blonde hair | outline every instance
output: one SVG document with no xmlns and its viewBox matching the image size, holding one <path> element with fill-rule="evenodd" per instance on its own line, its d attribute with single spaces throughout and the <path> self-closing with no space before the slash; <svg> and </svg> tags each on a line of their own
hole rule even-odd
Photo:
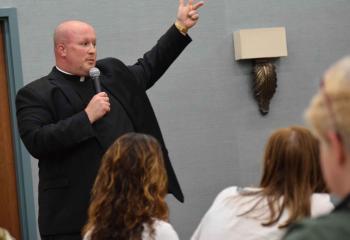
<svg viewBox="0 0 350 240">
<path fill-rule="evenodd" d="M 309 106 L 306 110 L 304 116 L 306 121 L 310 126 L 316 137 L 327 141 L 326 133 L 330 131 L 336 132 L 341 137 L 344 144 L 348 151 L 350 151 L 350 76 L 350 57 L 345 57 L 334 64 L 326 71 L 323 77 L 323 85 L 316 95 L 312 99 Z"/>
</svg>

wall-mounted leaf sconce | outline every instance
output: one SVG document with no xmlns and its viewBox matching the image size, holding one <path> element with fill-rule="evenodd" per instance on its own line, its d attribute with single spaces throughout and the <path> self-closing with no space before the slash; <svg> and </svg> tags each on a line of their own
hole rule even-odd
<svg viewBox="0 0 350 240">
<path fill-rule="evenodd" d="M 235 60 L 254 59 L 254 65 L 253 73 L 254 77 L 253 88 L 254 95 L 258 103 L 259 109 L 262 115 L 266 115 L 269 111 L 269 107 L 270 101 L 276 91 L 277 83 L 277 78 L 275 65 L 272 63 L 272 59 L 278 57 L 287 56 L 286 32 L 284 27 L 278 27 L 274 28 L 244 29 L 234 32 L 233 36 L 234 40 Z"/>
</svg>

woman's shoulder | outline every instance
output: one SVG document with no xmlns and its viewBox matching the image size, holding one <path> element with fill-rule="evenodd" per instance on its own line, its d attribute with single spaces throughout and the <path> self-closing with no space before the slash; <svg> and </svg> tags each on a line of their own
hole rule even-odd
<svg viewBox="0 0 350 240">
<path fill-rule="evenodd" d="M 176 232 L 170 223 L 167 222 L 162 220 L 156 219 L 153 224 L 153 225 L 155 232 L 155 240 L 179 240 L 178 236 Z M 144 231 L 142 239 L 145 240 L 151 239 L 149 237 L 149 230 L 146 225 L 145 227 L 145 231 Z"/>
<path fill-rule="evenodd" d="M 314 193 L 311 198 L 311 215 L 312 217 L 316 217 L 322 215 L 327 214 L 333 210 L 334 208 L 334 204 L 332 203 L 330 195 L 326 193 Z"/>
<path fill-rule="evenodd" d="M 228 198 L 235 197 L 242 195 L 242 193 L 253 192 L 261 190 L 259 188 L 247 187 L 231 186 L 222 190 L 217 196 L 215 200 L 216 201 L 220 201 Z"/>
<path fill-rule="evenodd" d="M 90 240 L 90 236 L 92 231 L 91 229 L 89 230 L 84 234 L 83 239 L 84 240 Z"/>
<path fill-rule="evenodd" d="M 243 188 L 236 186 L 231 186 L 229 187 L 228 187 L 220 191 L 216 198 L 217 199 L 223 199 L 229 197 L 235 196 L 239 194 L 240 190 L 241 192 Z"/>
</svg>

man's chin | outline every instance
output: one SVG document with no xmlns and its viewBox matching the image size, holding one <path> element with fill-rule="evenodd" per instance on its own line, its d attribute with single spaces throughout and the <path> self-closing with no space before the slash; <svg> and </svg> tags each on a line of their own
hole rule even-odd
<svg viewBox="0 0 350 240">
<path fill-rule="evenodd" d="M 95 67 L 95 63 L 90 63 L 92 64 L 87 64 L 84 69 L 86 70 L 84 71 L 88 77 L 89 73 L 89 72 L 91 68 Z"/>
<path fill-rule="evenodd" d="M 96 61 L 91 59 L 92 60 L 87 60 L 86 63 L 87 66 L 90 66 L 90 68 L 95 66 L 96 65 Z"/>
</svg>

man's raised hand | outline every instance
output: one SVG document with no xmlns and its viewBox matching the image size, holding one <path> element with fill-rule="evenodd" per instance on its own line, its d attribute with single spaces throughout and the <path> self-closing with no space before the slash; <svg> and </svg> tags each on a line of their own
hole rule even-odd
<svg viewBox="0 0 350 240">
<path fill-rule="evenodd" d="M 202 1 L 196 2 L 193 0 L 188 0 L 188 4 L 185 4 L 185 0 L 179 0 L 179 5 L 177 15 L 176 24 L 180 25 L 181 27 L 185 29 L 185 32 L 196 24 L 199 18 L 199 14 L 197 10 L 202 6 L 203 6 L 204 2 Z"/>
</svg>

